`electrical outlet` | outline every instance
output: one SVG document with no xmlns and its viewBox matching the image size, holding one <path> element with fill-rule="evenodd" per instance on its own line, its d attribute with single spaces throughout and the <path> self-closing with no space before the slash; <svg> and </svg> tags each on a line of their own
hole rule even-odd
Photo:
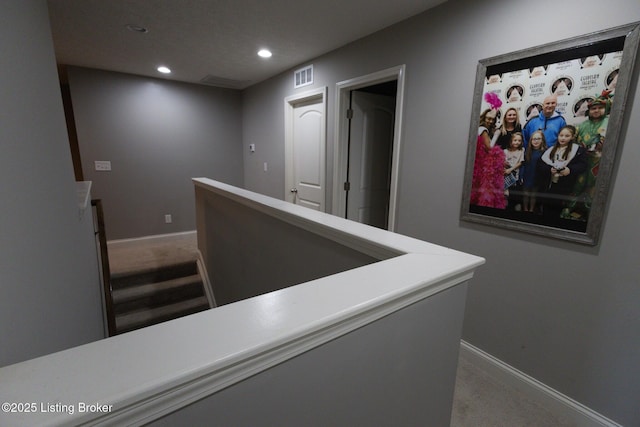
<svg viewBox="0 0 640 427">
<path fill-rule="evenodd" d="M 166 214 L 165 217 L 165 223 L 168 224 L 172 223 L 172 215 L 168 214 Z"/>
<path fill-rule="evenodd" d="M 111 162 L 109 161 L 95 161 L 94 163 L 96 172 L 97 171 L 111 171 Z"/>
</svg>

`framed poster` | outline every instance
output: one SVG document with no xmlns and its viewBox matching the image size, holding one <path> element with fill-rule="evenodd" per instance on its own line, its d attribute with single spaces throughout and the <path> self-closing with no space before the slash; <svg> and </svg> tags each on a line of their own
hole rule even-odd
<svg viewBox="0 0 640 427">
<path fill-rule="evenodd" d="M 620 141 L 626 127 L 626 106 L 628 94 L 635 77 L 635 67 L 640 35 L 640 22 L 483 60 L 478 65 L 474 94 L 460 218 L 464 221 L 478 223 L 592 245 L 597 244 L 610 191 L 610 185 Z"/>
</svg>

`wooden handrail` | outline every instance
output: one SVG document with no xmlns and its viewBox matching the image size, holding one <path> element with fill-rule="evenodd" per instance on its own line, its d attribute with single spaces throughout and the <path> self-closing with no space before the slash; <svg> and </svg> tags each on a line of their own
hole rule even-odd
<svg viewBox="0 0 640 427">
<path fill-rule="evenodd" d="M 107 246 L 106 233 L 102 203 L 101 199 L 92 199 L 91 202 L 92 206 L 96 208 L 97 229 L 96 234 L 98 236 L 100 251 L 100 255 L 102 267 L 103 289 L 107 321 L 108 333 L 110 337 L 116 334 L 115 311 L 114 313 L 110 270 Z"/>
</svg>

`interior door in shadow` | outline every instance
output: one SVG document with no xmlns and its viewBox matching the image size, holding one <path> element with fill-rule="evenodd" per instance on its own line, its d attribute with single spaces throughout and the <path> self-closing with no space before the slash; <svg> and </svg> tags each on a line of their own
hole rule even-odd
<svg viewBox="0 0 640 427">
<path fill-rule="evenodd" d="M 350 126 L 348 158 L 348 174 L 349 190 L 347 196 L 346 218 L 363 223 L 385 229 L 388 227 L 389 205 L 396 100 L 395 95 L 372 93 L 362 90 L 353 90 L 351 94 L 351 106 L 352 114 Z"/>
</svg>

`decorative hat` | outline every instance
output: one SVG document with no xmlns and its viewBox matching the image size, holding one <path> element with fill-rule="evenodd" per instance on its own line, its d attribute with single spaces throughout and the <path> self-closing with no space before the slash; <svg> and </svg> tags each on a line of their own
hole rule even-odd
<svg viewBox="0 0 640 427">
<path fill-rule="evenodd" d="M 485 101 L 490 105 L 492 109 L 496 110 L 502 106 L 502 102 L 499 97 L 495 92 L 486 92 L 484 96 Z"/>
<path fill-rule="evenodd" d="M 600 96 L 598 96 L 588 102 L 588 108 L 591 108 L 593 106 L 604 106 L 607 114 L 611 108 L 612 100 L 611 91 L 607 90 L 603 90 Z M 588 115 L 588 110 L 585 114 Z"/>
</svg>

